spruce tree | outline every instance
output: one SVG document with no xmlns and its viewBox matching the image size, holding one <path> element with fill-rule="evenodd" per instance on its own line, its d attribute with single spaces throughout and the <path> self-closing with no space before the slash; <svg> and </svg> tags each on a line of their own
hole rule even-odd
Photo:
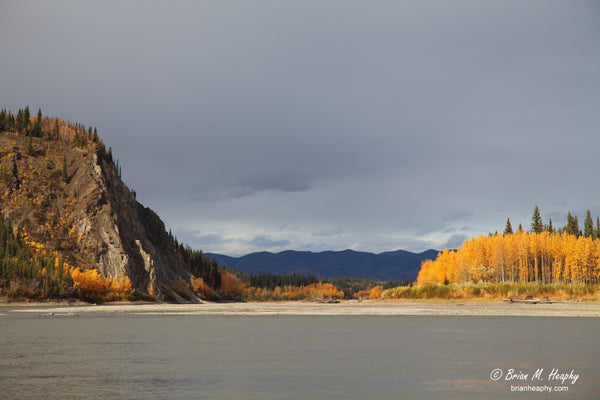
<svg viewBox="0 0 600 400">
<path fill-rule="evenodd" d="M 510 234 L 514 234 L 513 233 L 512 227 L 510 222 L 510 218 L 507 218 L 506 227 L 505 225 L 504 235 Z"/>
<path fill-rule="evenodd" d="M 37 118 L 32 129 L 31 134 L 34 137 L 41 137 L 42 135 L 42 122 L 43 116 L 40 108 L 37 115 Z"/>
<path fill-rule="evenodd" d="M 541 233 L 543 230 L 543 225 L 541 216 L 539 210 L 538 206 L 536 205 L 534 209 L 532 217 L 531 228 L 534 233 Z"/>
<path fill-rule="evenodd" d="M 6 108 L 5 110 L 4 108 L 0 110 L 0 132 L 5 131 L 7 127 L 7 124 L 6 119 L 7 121 Z"/>
<path fill-rule="evenodd" d="M 6 125 L 6 130 L 10 132 L 14 132 L 15 130 L 15 124 L 16 124 L 14 115 L 9 111 L 7 112 Z"/>
<path fill-rule="evenodd" d="M 554 234 L 554 230 L 551 218 L 549 218 L 549 222 L 547 226 L 546 227 L 546 231 L 547 231 L 552 234 L 553 232 Z"/>
<path fill-rule="evenodd" d="M 23 110 L 21 109 L 19 109 L 17 113 L 16 119 L 16 123 L 15 127 L 17 131 L 22 133 L 23 131 L 23 122 L 24 124 Z"/>
<path fill-rule="evenodd" d="M 570 212 L 568 212 L 567 218 L 567 222 L 566 231 L 567 233 L 572 235 L 579 236 L 580 233 L 578 224 L 578 220 L 576 216 L 572 216 Z"/>
<path fill-rule="evenodd" d="M 594 232 L 593 225 L 593 221 L 591 216 L 590 209 L 586 210 L 586 216 L 584 220 L 584 230 L 583 235 L 590 238 L 592 237 Z"/>
<path fill-rule="evenodd" d="M 22 124 L 21 129 L 22 133 L 27 133 L 29 129 L 30 119 L 30 115 L 29 106 L 26 106 L 22 113 Z"/>
</svg>

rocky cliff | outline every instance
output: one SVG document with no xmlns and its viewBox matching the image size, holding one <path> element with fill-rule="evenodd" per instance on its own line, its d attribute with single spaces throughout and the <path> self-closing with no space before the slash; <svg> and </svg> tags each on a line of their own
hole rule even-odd
<svg viewBox="0 0 600 400">
<path fill-rule="evenodd" d="M 184 267 L 172 239 L 158 215 L 138 202 L 135 194 L 121 180 L 111 154 L 97 138 L 91 135 L 67 135 L 69 129 L 77 131 L 74 127 L 61 122 L 55 137 L 33 137 L 21 134 L 4 132 L 0 133 L 0 205 L 4 214 L 29 243 L 60 256 L 83 269 L 96 269 L 110 278 L 129 277 L 135 289 L 143 293 L 149 292 L 160 299 L 166 294 L 177 300 L 198 301 L 197 297 L 181 281 L 189 282 L 190 274 Z"/>
</svg>

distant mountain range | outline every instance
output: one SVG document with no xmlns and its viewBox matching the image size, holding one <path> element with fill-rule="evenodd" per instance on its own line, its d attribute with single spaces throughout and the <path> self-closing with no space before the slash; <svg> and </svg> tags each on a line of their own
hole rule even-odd
<svg viewBox="0 0 600 400">
<path fill-rule="evenodd" d="M 402 250 L 377 254 L 350 250 L 338 251 L 313 252 L 288 250 L 279 253 L 263 252 L 252 253 L 241 257 L 233 257 L 211 253 L 204 254 L 211 259 L 215 258 L 219 265 L 239 270 L 247 274 L 264 272 L 278 274 L 313 274 L 320 278 L 350 277 L 384 281 L 389 280 L 416 280 L 422 261 L 436 258 L 438 251 L 430 250 L 420 253 L 414 253 Z"/>
</svg>

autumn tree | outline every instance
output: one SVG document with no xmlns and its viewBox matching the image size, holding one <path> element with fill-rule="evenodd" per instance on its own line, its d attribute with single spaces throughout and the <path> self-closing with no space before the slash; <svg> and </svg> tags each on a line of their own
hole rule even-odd
<svg viewBox="0 0 600 400">
<path fill-rule="evenodd" d="M 546 231 L 540 233 L 526 232 L 518 232 L 512 235 L 503 235 L 481 236 L 467 241 L 456 251 L 438 253 L 436 260 L 423 263 L 417 279 L 419 285 L 435 283 L 490 282 L 532 282 L 549 283 L 556 282 L 596 284 L 600 282 L 600 239 L 595 240 L 589 237 L 572 235 L 566 232 L 552 234 Z"/>
<path fill-rule="evenodd" d="M 223 269 L 220 270 L 220 286 L 219 293 L 224 299 L 241 300 L 242 290 L 239 282 L 237 278 L 232 274 Z"/>
</svg>

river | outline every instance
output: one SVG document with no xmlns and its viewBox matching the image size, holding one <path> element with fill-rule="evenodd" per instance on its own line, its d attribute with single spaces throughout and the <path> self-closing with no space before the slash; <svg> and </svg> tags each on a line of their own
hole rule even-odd
<svg viewBox="0 0 600 400">
<path fill-rule="evenodd" d="M 386 399 L 600 399 L 600 318 L 525 317 L 429 316 L 175 315 L 88 314 L 47 316 L 39 313 L 22 313 L 0 308 L 0 397 L 4 399 Z M 545 390 L 544 394 L 531 390 Z"/>
</svg>

